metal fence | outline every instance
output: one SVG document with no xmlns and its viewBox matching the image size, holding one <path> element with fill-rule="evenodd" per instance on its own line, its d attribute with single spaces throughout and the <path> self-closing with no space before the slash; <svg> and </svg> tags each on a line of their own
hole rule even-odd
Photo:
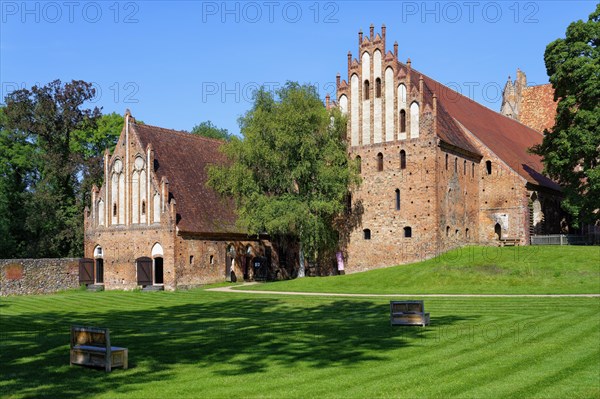
<svg viewBox="0 0 600 399">
<path fill-rule="evenodd" d="M 600 244 L 600 234 L 574 235 L 557 234 L 553 235 L 541 235 L 531 236 L 531 245 L 596 245 Z"/>
</svg>

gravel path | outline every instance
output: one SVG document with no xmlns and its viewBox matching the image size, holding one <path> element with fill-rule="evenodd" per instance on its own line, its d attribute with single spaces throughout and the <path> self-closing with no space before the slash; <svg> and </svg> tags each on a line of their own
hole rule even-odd
<svg viewBox="0 0 600 399">
<path fill-rule="evenodd" d="M 240 293 L 260 294 L 283 295 L 316 296 L 341 297 L 395 297 L 455 297 L 459 298 L 464 297 L 489 298 L 549 298 L 572 297 L 580 297 L 595 298 L 600 297 L 600 294 L 362 294 L 340 293 L 297 292 L 276 291 L 254 290 L 234 289 L 234 288 L 258 284 L 259 283 L 245 283 L 241 285 L 222 287 L 207 289 L 207 291 L 219 292 Z"/>
</svg>

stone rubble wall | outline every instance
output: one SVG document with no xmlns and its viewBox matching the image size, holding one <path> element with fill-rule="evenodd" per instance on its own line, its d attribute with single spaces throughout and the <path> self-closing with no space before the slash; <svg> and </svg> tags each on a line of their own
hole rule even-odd
<svg viewBox="0 0 600 399">
<path fill-rule="evenodd" d="M 63 290 L 77 288 L 79 287 L 78 278 L 78 270 L 79 258 L 60 258 L 58 259 L 0 259 L 0 296 L 42 294 L 48 294 Z"/>
</svg>

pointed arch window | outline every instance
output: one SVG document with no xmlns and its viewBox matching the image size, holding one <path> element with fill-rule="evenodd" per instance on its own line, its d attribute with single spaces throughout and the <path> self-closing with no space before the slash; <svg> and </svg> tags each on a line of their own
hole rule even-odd
<svg viewBox="0 0 600 399">
<path fill-rule="evenodd" d="M 362 161 L 361 157 L 357 155 L 356 158 L 357 167 L 359 175 L 362 171 Z"/>
<path fill-rule="evenodd" d="M 403 150 L 401 150 L 400 153 L 400 169 L 405 169 L 406 167 L 406 152 Z"/>
<path fill-rule="evenodd" d="M 370 85 L 369 80 L 365 80 L 364 82 L 363 95 L 363 99 L 365 100 L 369 100 L 370 98 Z"/>
<path fill-rule="evenodd" d="M 383 155 L 382 153 L 378 153 L 377 156 L 377 170 L 379 171 L 383 171 Z"/>
<path fill-rule="evenodd" d="M 396 210 L 400 210 L 400 202 L 401 198 L 400 194 L 400 190 L 397 188 L 395 191 L 395 208 Z"/>
<path fill-rule="evenodd" d="M 400 109 L 400 131 L 401 133 L 405 133 L 406 131 L 406 112 L 403 108 L 401 111 Z"/>
<path fill-rule="evenodd" d="M 376 78 L 375 95 L 376 98 L 380 98 L 381 96 L 381 90 L 382 92 L 381 85 L 381 80 L 380 78 Z"/>
</svg>

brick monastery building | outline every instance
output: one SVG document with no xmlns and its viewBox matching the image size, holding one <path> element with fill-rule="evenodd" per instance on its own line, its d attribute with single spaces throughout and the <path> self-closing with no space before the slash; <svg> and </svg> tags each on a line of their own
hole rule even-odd
<svg viewBox="0 0 600 399">
<path fill-rule="evenodd" d="M 348 80 L 341 81 L 338 74 L 337 98 L 340 108 L 348 117 L 348 141 L 351 153 L 361 164 L 362 185 L 353 195 L 352 201 L 360 203 L 363 210 L 360 226 L 350 234 L 348 249 L 348 270 L 353 271 L 385 266 L 428 258 L 454 247 L 469 244 L 494 244 L 514 241 L 522 245 L 528 245 L 530 234 L 559 232 L 561 219 L 559 186 L 542 174 L 543 167 L 540 157 L 529 153 L 528 149 L 542 141 L 543 134 L 515 120 L 493 111 L 452 90 L 424 74 L 412 68 L 410 59 L 405 63 L 398 61 L 398 45 L 394 44 L 393 52 L 386 49 L 385 25 L 379 36 L 371 25 L 369 36 L 358 35 L 359 53 L 356 59 L 348 52 Z M 524 105 L 520 117 L 526 118 Z"/>
<path fill-rule="evenodd" d="M 542 175 L 541 159 L 527 150 L 542 140 L 541 127 L 547 127 L 549 112 L 544 123 L 529 111 L 537 111 L 536 101 L 546 107 L 555 106 L 546 100 L 551 92 L 528 96 L 525 77 L 520 71 L 516 83 L 507 83 L 502 109 L 506 116 L 488 109 L 412 68 L 410 59 L 405 63 L 399 62 L 397 42 L 392 52 L 386 50 L 385 25 L 376 36 L 372 25 L 368 37 L 360 33 L 358 59 L 348 53 L 348 80 L 337 77 L 337 105 L 348 118 L 347 138 L 350 155 L 360 163 L 362 185 L 350 195 L 352 230 L 341 242 L 346 272 L 352 272 L 406 263 L 431 257 L 451 248 L 469 244 L 528 244 L 530 235 L 560 232 L 561 217 L 559 185 Z M 123 129 L 114 153 L 104 153 L 104 186 L 93 189 L 91 209 L 85 213 L 85 258 L 80 269 L 86 283 L 102 284 L 108 289 L 133 289 L 137 287 L 183 288 L 234 278 L 253 279 L 258 271 L 269 278 L 293 278 L 298 267 L 297 249 L 274 245 L 265 237 L 250 237 L 237 227 L 233 201 L 220 197 L 206 186 L 206 165 L 227 161 L 218 149 L 222 142 L 181 132 L 140 124 L 127 112 Z"/>
</svg>

